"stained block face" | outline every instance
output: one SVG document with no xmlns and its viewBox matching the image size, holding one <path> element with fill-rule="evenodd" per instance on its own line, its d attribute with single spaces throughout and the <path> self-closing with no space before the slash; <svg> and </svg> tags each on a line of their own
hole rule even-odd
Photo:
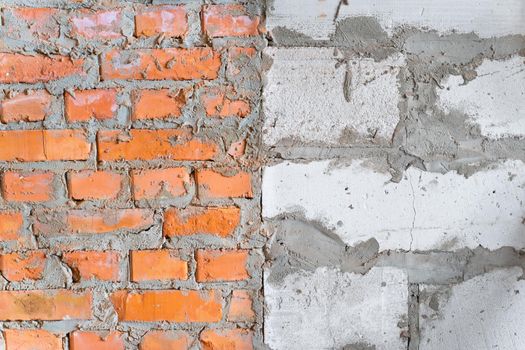
<svg viewBox="0 0 525 350">
<path fill-rule="evenodd" d="M 516 56 L 504 61 L 486 60 L 475 70 L 476 78 L 471 81 L 466 81 L 460 76 L 450 76 L 443 81 L 443 89 L 438 91 L 438 105 L 444 112 L 448 113 L 456 111 L 464 114 L 472 124 L 479 125 L 482 135 L 492 138 L 511 137 L 525 137 L 525 58 Z"/>
<path fill-rule="evenodd" d="M 424 350 L 445 349 L 492 349 L 496 348 L 509 349 L 519 348 L 525 344 L 525 335 L 522 330 L 525 323 L 525 317 L 522 311 L 525 306 L 525 282 L 519 278 L 523 272 L 521 268 L 511 268 L 501 269 L 475 277 L 462 283 L 448 287 L 442 287 L 427 285 L 422 288 L 419 320 L 421 333 L 420 349 Z"/>
<path fill-rule="evenodd" d="M 380 350 L 393 349 L 406 349 L 406 340 L 399 336 L 404 329 L 402 325 L 406 320 L 408 312 L 408 284 L 406 274 L 402 271 L 392 268 L 374 268 L 365 275 L 350 273 L 344 273 L 332 268 L 320 268 L 312 272 L 299 271 L 286 276 L 282 282 L 275 284 L 266 282 L 265 287 L 265 300 L 268 310 L 265 314 L 265 325 L 266 343 L 273 349 L 307 350 L 322 349 L 342 349 L 345 345 L 366 346 Z"/>
<path fill-rule="evenodd" d="M 268 48 L 264 52 L 273 62 L 266 78 L 267 80 L 263 95 L 264 116 L 263 139 L 265 144 L 271 146 L 298 143 L 324 145 L 347 145 L 351 143 L 366 144 L 374 143 L 389 144 L 399 119 L 400 114 L 398 104 L 400 102 L 398 76 L 404 64 L 404 58 L 400 55 L 395 55 L 377 63 L 373 59 L 359 58 L 350 58 L 347 64 L 341 64 L 336 50 L 332 48 Z"/>
<path fill-rule="evenodd" d="M 266 169 L 263 178 L 263 216 L 269 218 L 288 213 L 294 213 L 308 220 L 319 222 L 325 227 L 339 236 L 346 244 L 351 245 L 373 238 L 379 242 L 380 250 L 394 249 L 411 250 L 455 250 L 465 247 L 474 248 L 479 245 L 491 249 L 508 246 L 520 249 L 525 247 L 523 228 L 525 165 L 522 161 L 509 161 L 500 163 L 466 177 L 455 172 L 444 174 L 426 172 L 410 167 L 399 183 L 391 182 L 391 175 L 372 163 L 361 160 L 346 165 L 321 161 L 304 164 L 286 162 Z"/>
<path fill-rule="evenodd" d="M 401 27 L 413 27 L 424 30 L 433 30 L 443 34 L 454 32 L 465 33 L 473 32 L 481 37 L 486 38 L 525 33 L 525 24 L 523 20 L 523 3 L 519 0 L 511 0 L 503 2 L 486 0 L 482 0 L 474 2 L 467 0 L 454 1 L 450 0 L 436 2 L 432 0 L 402 0 L 386 2 L 381 0 L 360 0 L 352 1 L 347 5 L 340 5 L 340 0 L 329 0 L 321 2 L 314 0 L 307 0 L 299 2 L 292 0 L 274 1 L 269 8 L 267 26 L 271 33 L 283 28 L 293 32 L 296 37 L 305 36 L 315 40 L 327 40 L 335 34 L 337 25 L 342 21 L 359 17 L 369 17 L 378 22 L 383 30 L 391 34 Z"/>
</svg>

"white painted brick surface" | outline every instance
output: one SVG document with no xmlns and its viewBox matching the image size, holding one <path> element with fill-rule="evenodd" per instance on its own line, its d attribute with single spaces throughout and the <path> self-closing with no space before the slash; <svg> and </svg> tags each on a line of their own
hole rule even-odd
<svg viewBox="0 0 525 350">
<path fill-rule="evenodd" d="M 330 166 L 330 161 L 318 161 L 304 164 L 286 162 L 265 169 L 263 177 L 263 217 L 270 218 L 286 213 L 295 212 L 310 220 L 318 221 L 337 234 L 349 245 L 373 238 L 377 239 L 381 249 L 427 250 L 432 249 L 453 250 L 465 247 L 475 248 L 480 245 L 493 250 L 506 245 L 525 249 L 525 226 L 522 221 L 525 210 L 525 164 L 520 161 L 508 161 L 475 173 L 467 178 L 454 172 L 443 174 L 426 172 L 410 167 L 400 183 L 391 183 L 389 174 L 369 167 L 362 161 L 355 161 L 349 166 Z"/>
<path fill-rule="evenodd" d="M 466 83 L 461 76 L 449 76 L 442 84 L 444 89 L 438 90 L 438 104 L 445 112 L 458 111 L 467 115 L 472 123 L 478 124 L 483 135 L 493 138 L 508 136 L 525 136 L 525 57 L 515 56 L 509 60 L 501 61 L 486 60 L 476 69 L 477 78 Z"/>
<path fill-rule="evenodd" d="M 399 336 L 402 330 L 397 323 L 406 322 L 408 311 L 408 283 L 406 274 L 401 270 L 393 268 L 373 268 L 365 275 L 341 272 L 332 268 L 320 268 L 312 272 L 301 271 L 287 276 L 281 284 L 277 285 L 265 282 L 265 304 L 267 308 L 265 315 L 265 340 L 272 350 L 307 350 L 340 349 L 349 344 L 364 344 L 375 345 L 376 350 L 396 350 L 406 349 L 406 339 Z"/>
<path fill-rule="evenodd" d="M 339 20 L 350 17 L 366 16 L 376 18 L 385 31 L 391 34 L 396 27 L 405 25 L 427 30 L 435 30 L 443 34 L 450 33 L 454 31 L 461 33 L 475 32 L 481 37 L 486 38 L 517 34 L 525 34 L 525 5 L 523 0 L 396 0 L 389 1 L 381 0 L 351 0 L 348 6 L 341 6 L 338 18 Z M 301 0 L 276 0 L 269 7 L 269 15 L 267 21 L 267 27 L 272 30 L 278 27 L 285 27 L 318 40 L 327 40 L 335 31 L 336 22 L 334 20 L 339 0 Z"/>
<path fill-rule="evenodd" d="M 350 142 L 340 139 L 349 133 L 353 134 L 352 140 L 374 139 L 381 143 L 389 143 L 399 119 L 398 105 L 400 98 L 397 75 L 404 64 L 403 56 L 395 56 L 380 62 L 375 62 L 371 59 L 357 59 L 350 63 L 352 78 L 350 103 L 346 101 L 343 89 L 346 69 L 344 64 L 336 68 L 338 62 L 333 49 L 325 48 L 267 48 L 264 53 L 273 59 L 272 67 L 267 74 L 263 102 L 265 118 L 263 134 L 264 142 L 268 145 L 275 145 L 284 140 L 293 140 L 311 144 L 331 145 Z"/>
<path fill-rule="evenodd" d="M 451 287 L 450 291 L 443 292 L 443 287 L 422 286 L 419 294 L 429 294 L 429 298 L 433 298 L 432 303 L 425 303 L 420 305 L 420 320 L 421 340 L 419 350 L 461 350 L 465 349 L 488 350 L 494 349 L 517 350 L 525 348 L 525 280 L 517 280 L 522 274 L 521 268 L 516 267 L 494 271 L 481 275 L 467 281 Z"/>
</svg>

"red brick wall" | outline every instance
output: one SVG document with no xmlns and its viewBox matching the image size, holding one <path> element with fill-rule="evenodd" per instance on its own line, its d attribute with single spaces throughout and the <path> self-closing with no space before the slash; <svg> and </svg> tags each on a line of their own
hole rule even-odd
<svg viewBox="0 0 525 350">
<path fill-rule="evenodd" d="M 147 5 L 122 1 L 94 2 L 44 0 L 37 7 L 29 0 L 26 5 L 6 6 L 1 9 L 0 86 L 0 328 L 5 349 L 81 350 L 86 349 L 253 349 L 261 343 L 262 306 L 261 293 L 264 236 L 260 234 L 259 122 L 261 50 L 264 46 L 261 7 L 253 4 L 198 5 L 191 1 L 174 5 Z"/>
</svg>

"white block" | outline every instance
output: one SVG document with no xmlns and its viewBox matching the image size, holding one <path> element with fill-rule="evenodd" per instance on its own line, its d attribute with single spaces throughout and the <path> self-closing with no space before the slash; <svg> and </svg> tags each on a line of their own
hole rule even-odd
<svg viewBox="0 0 525 350">
<path fill-rule="evenodd" d="M 400 269 L 388 268 L 373 268 L 365 275 L 341 272 L 332 268 L 320 268 L 314 271 L 301 271 L 287 276 L 280 285 L 265 282 L 265 303 L 266 307 L 264 328 L 266 344 L 273 350 L 307 350 L 340 349 L 349 344 L 369 344 L 378 350 L 396 350 L 406 349 L 406 339 L 399 336 L 403 329 L 398 323 L 406 323 L 408 311 L 408 283 L 406 274 Z"/>
<path fill-rule="evenodd" d="M 409 168 L 400 183 L 391 183 L 389 174 L 367 165 L 365 161 L 354 161 L 350 166 L 330 166 L 330 161 L 319 161 L 306 164 L 286 162 L 266 168 L 264 172 L 262 189 L 264 218 L 271 218 L 281 214 L 295 212 L 307 219 L 317 221 L 340 236 L 343 241 L 351 246 L 374 237 L 379 243 L 380 250 L 395 249 L 427 250 L 432 249 L 453 250 L 465 247 L 474 248 L 479 245 L 491 249 L 510 246 L 520 249 L 525 247 L 525 226 L 523 222 L 525 190 L 525 164 L 520 161 L 508 161 L 477 172 L 467 178 L 452 171 L 445 174 L 425 172 L 415 168 Z"/>
<path fill-rule="evenodd" d="M 426 303 L 420 305 L 420 323 L 421 339 L 419 349 L 423 350 L 462 349 L 490 350 L 495 349 L 525 349 L 525 280 L 517 280 L 522 274 L 522 268 L 515 267 L 507 269 L 498 270 L 481 275 L 460 284 L 452 286 L 450 290 L 444 293 L 442 288 L 430 286 L 422 287 L 420 294 L 428 294 L 432 300 L 432 308 Z"/>
<path fill-rule="evenodd" d="M 486 60 L 476 69 L 477 78 L 466 83 L 461 76 L 451 76 L 442 82 L 443 89 L 438 90 L 438 104 L 445 112 L 458 111 L 467 115 L 472 123 L 478 124 L 483 135 L 493 138 L 498 138 L 506 136 L 512 136 L 525 137 L 525 58 L 515 56 L 505 61 Z"/>
<path fill-rule="evenodd" d="M 474 32 L 483 38 L 496 37 L 515 34 L 525 34 L 525 5 L 522 0 L 391 0 L 351 0 L 347 6 L 341 6 L 338 17 L 338 21 L 334 21 L 339 0 L 275 0 L 270 7 L 266 25 L 270 31 L 280 26 L 300 33 L 317 40 L 327 40 L 334 34 L 337 23 L 346 18 L 365 16 L 375 18 L 387 33 L 392 34 L 397 27 L 406 26 L 414 27 L 424 30 L 434 30 L 442 34 L 448 34 L 453 32 L 466 33 Z"/>
<path fill-rule="evenodd" d="M 273 63 L 266 77 L 266 84 L 263 95 L 264 99 L 263 105 L 265 117 L 263 135 L 264 142 L 268 145 L 277 145 L 280 141 L 292 139 L 306 143 L 335 145 L 346 142 L 340 139 L 350 133 L 357 139 L 378 139 L 385 143 L 389 143 L 399 119 L 398 105 L 400 98 L 397 75 L 404 64 L 403 56 L 394 56 L 377 63 L 373 59 L 357 58 L 350 63 L 351 80 L 348 102 L 344 92 L 346 69 L 345 63 L 336 68 L 338 61 L 334 54 L 334 49 L 324 48 L 267 48 L 264 53 L 273 59 Z"/>
</svg>

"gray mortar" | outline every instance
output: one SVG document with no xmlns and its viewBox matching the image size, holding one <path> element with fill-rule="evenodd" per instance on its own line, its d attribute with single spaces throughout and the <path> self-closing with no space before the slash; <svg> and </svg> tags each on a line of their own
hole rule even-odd
<svg viewBox="0 0 525 350">
<path fill-rule="evenodd" d="M 467 81 L 474 78 L 472 74 L 484 59 L 505 59 L 517 54 L 525 57 L 525 35 L 511 35 L 499 38 L 483 39 L 473 33 L 440 35 L 434 31 L 426 31 L 406 26 L 397 28 L 392 36 L 388 36 L 374 17 L 354 17 L 336 21 L 335 32 L 329 40 L 315 40 L 307 36 L 284 27 L 276 27 L 269 33 L 270 45 L 281 47 L 335 47 L 344 57 L 342 64 L 356 57 L 365 57 L 380 61 L 393 54 L 400 53 L 407 57 L 407 68 L 400 76 L 400 95 L 404 97 L 399 106 L 401 118 L 389 148 L 378 145 L 338 148 L 306 144 L 295 140 L 285 140 L 277 146 L 267 149 L 271 158 L 316 160 L 332 157 L 343 158 L 366 157 L 374 153 L 388 154 L 390 159 L 396 159 L 394 172 L 401 173 L 409 166 L 416 166 L 424 170 L 443 173 L 453 170 L 465 172 L 464 167 L 469 167 L 469 174 L 477 170 L 473 163 L 481 168 L 487 164 L 503 159 L 516 159 L 525 160 L 525 139 L 507 137 L 497 140 L 492 140 L 481 135 L 478 127 L 470 125 L 466 116 L 458 112 L 444 113 L 436 107 L 436 90 L 441 88 L 440 81 L 450 75 L 462 75 Z M 348 96 L 346 89 L 342 86 L 344 93 Z"/>
</svg>

